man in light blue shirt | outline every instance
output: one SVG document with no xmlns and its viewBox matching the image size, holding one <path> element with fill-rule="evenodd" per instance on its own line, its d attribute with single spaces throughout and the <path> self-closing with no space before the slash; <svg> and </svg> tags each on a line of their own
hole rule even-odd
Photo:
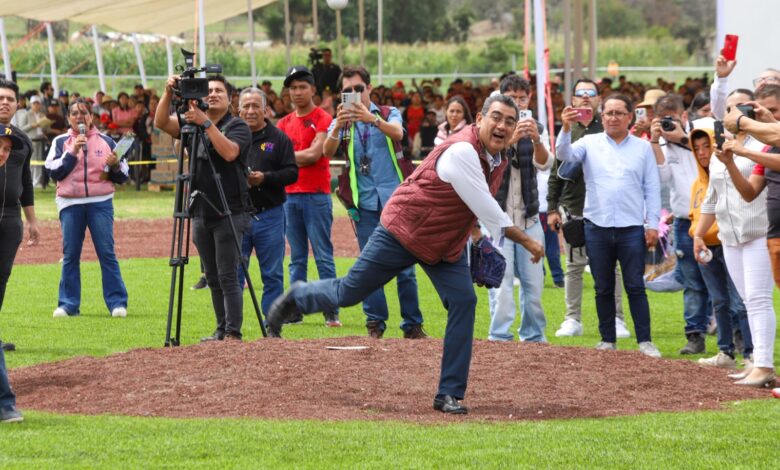
<svg viewBox="0 0 780 470">
<path fill-rule="evenodd" d="M 602 115 L 604 132 L 585 136 L 571 144 L 571 126 L 579 114 L 570 107 L 565 108 L 562 114 L 563 128 L 557 139 L 557 158 L 562 161 L 582 162 L 586 188 L 586 196 L 584 209 L 586 249 L 589 255 L 589 263 L 594 279 L 601 340 L 596 349 L 616 350 L 615 313 L 614 295 L 616 262 L 620 263 L 640 351 L 648 356 L 661 357 L 660 353 L 651 340 L 650 313 L 643 280 L 645 247 L 655 247 L 658 239 L 658 228 L 660 213 L 660 181 L 654 154 L 649 143 L 629 134 L 628 130 L 633 114 L 630 100 L 622 95 L 615 94 L 605 98 Z"/>
<path fill-rule="evenodd" d="M 323 153 L 330 158 L 342 147 L 349 163 L 340 179 L 348 176 L 346 183 L 348 195 L 348 212 L 353 221 L 361 252 L 379 223 L 381 211 L 403 178 L 400 162 L 394 148 L 394 142 L 402 139 L 404 130 L 400 112 L 394 107 L 381 109 L 371 102 L 369 98 L 371 92 L 370 75 L 364 67 L 346 66 L 339 80 L 343 93 L 357 93 L 360 97 L 359 102 L 352 103 L 348 106 L 342 103 L 338 108 L 336 119 L 331 122 L 323 148 Z M 406 339 L 418 339 L 427 337 L 422 328 L 423 317 L 419 308 L 418 291 L 414 267 L 410 266 L 399 273 L 397 280 L 398 297 L 403 320 L 400 326 Z M 366 325 L 369 337 L 382 338 L 389 315 L 384 291 L 380 287 L 363 301 L 363 308 L 367 318 Z M 345 195 L 340 188 L 339 194 L 343 200 Z"/>
</svg>

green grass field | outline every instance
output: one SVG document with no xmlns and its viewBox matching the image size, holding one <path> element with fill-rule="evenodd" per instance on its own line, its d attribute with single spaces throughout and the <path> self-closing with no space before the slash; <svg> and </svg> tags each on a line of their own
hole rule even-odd
<svg viewBox="0 0 780 470">
<path fill-rule="evenodd" d="M 705 467 L 775 468 L 780 434 L 780 399 L 731 403 L 721 411 L 647 414 L 629 417 L 534 422 L 415 425 L 406 423 L 287 421 L 248 419 L 179 419 L 59 415 L 25 410 L 25 423 L 0 426 L 0 468 L 137 468 L 141 467 L 320 468 L 584 467 L 647 468 L 701 468 Z M 98 263 L 82 263 L 83 300 L 81 317 L 53 320 L 60 270 L 59 264 L 15 266 L 0 320 L 2 338 L 17 343 L 19 350 L 6 356 L 10 368 L 14 368 L 84 355 L 101 356 L 140 347 L 162 347 L 170 272 L 165 259 L 133 259 L 120 262 L 130 295 L 129 316 L 125 319 L 111 319 L 102 301 Z M 650 294 L 654 340 L 666 357 L 679 358 L 675 351 L 684 344 L 681 294 Z M 577 338 L 554 338 L 554 332 L 563 317 L 563 290 L 553 288 L 548 275 L 543 301 L 548 320 L 547 335 L 552 344 L 592 346 L 598 341 L 591 283 L 587 283 L 584 301 L 585 335 Z M 169 217 L 171 193 L 136 193 L 126 187 L 116 198 L 117 217 Z M 182 341 L 191 345 L 214 328 L 208 292 L 186 290 Z M 363 316 L 359 307 L 343 309 L 341 329 L 326 329 L 318 315 L 307 317 L 303 325 L 284 329 L 289 338 L 364 335 Z M 445 313 L 427 277 L 418 269 L 421 305 L 429 335 L 443 336 Z M 476 336 L 485 339 L 489 320 L 486 290 L 479 289 Z M 246 295 L 245 337 L 252 341 L 261 335 Z M 387 336 L 399 337 L 398 315 L 391 315 Z M 187 270 L 186 285 L 194 283 L 198 276 L 196 259 Z M 38 194 L 40 213 L 46 214 L 44 199 L 54 199 L 51 191 Z M 399 311 L 392 284 L 387 295 L 391 312 Z M 353 260 L 337 259 L 337 272 L 345 273 Z M 619 348 L 636 349 L 634 340 L 621 340 Z M 707 339 L 708 351 L 716 351 L 714 336 Z M 780 363 L 780 347 L 775 350 L 775 362 Z"/>
</svg>

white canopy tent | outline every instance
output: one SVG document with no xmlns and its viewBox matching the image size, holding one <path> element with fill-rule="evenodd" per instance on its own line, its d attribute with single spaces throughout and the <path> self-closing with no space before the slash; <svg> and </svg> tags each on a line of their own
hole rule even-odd
<svg viewBox="0 0 780 470">
<path fill-rule="evenodd" d="M 206 62 L 205 35 L 205 25 L 221 21 L 245 13 L 251 14 L 253 9 L 263 7 L 278 0 L 194 0 L 189 2 L 178 0 L 126 0 L 119 2 L 108 0 L 75 0 L 59 3 L 53 3 L 49 0 L 28 0 L 24 2 L 0 0 L 0 10 L 5 17 L 13 15 L 35 20 L 49 22 L 67 20 L 85 24 L 104 25 L 126 34 L 148 33 L 171 36 L 195 29 L 199 30 L 199 62 L 202 67 Z M 52 82 L 56 93 L 58 89 L 51 28 L 47 27 L 50 51 Z M 4 23 L 0 22 L 0 42 L 3 46 L 3 54 L 6 72 L 10 75 L 10 62 L 5 35 Z M 101 87 L 105 90 L 105 81 L 99 41 L 94 40 L 96 59 Z M 134 44 L 142 82 L 147 83 L 139 46 L 134 36 Z M 169 42 L 165 42 L 168 52 L 168 69 L 172 72 L 172 56 Z M 250 31 L 250 48 L 254 47 L 254 32 L 253 27 Z M 252 63 L 253 81 L 256 72 Z M 91 30 L 95 34 L 96 28 Z"/>
</svg>

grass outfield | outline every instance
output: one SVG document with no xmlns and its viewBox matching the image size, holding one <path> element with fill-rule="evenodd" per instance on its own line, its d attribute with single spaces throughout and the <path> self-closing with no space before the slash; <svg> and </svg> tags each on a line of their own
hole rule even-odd
<svg viewBox="0 0 780 470">
<path fill-rule="evenodd" d="M 716 464 L 748 468 L 773 467 L 780 430 L 780 400 L 764 400 L 731 404 L 726 411 L 645 415 L 632 417 L 534 422 L 421 426 L 403 423 L 354 422 L 330 423 L 303 421 L 284 422 L 252 419 L 178 419 L 56 415 L 25 410 L 26 422 L 18 426 L 0 425 L 0 468 L 94 467 L 110 468 L 164 467 L 337 467 L 441 467 L 590 466 L 688 468 Z M 16 265 L 2 314 L 2 338 L 18 343 L 19 351 L 6 355 L 11 368 L 83 355 L 100 356 L 139 347 L 159 347 L 163 344 L 170 271 L 163 259 L 133 259 L 120 262 L 130 295 L 129 317 L 113 320 L 102 303 L 98 264 L 82 263 L 83 304 L 80 318 L 51 319 L 56 302 L 60 265 Z M 654 340 L 666 357 L 674 357 L 684 342 L 681 294 L 650 294 Z M 598 341 L 591 283 L 586 281 L 584 337 L 557 339 L 553 335 L 563 316 L 563 289 L 554 289 L 548 276 L 543 301 L 548 320 L 547 335 L 553 344 L 592 346 Z M 214 328 L 208 292 L 186 291 L 182 343 L 191 345 Z M 343 329 L 325 329 L 319 315 L 308 316 L 303 325 L 285 328 L 287 338 L 364 335 L 361 309 L 352 306 L 342 312 Z M 421 304 L 429 334 L 443 336 L 445 313 L 426 276 L 418 270 Z M 477 337 L 485 338 L 488 322 L 486 290 L 480 288 L 476 330 Z M 248 341 L 261 335 L 246 295 L 245 331 Z M 389 322 L 388 337 L 400 336 L 396 313 Z M 393 285 L 387 287 L 391 311 L 398 312 Z M 344 273 L 353 261 L 349 259 L 337 259 L 337 272 Z M 197 269 L 187 269 L 187 287 L 197 280 Z M 618 347 L 636 349 L 634 340 L 622 340 Z M 716 351 L 714 336 L 707 339 L 708 351 Z M 780 364 L 780 351 L 776 347 L 775 361 Z"/>
</svg>

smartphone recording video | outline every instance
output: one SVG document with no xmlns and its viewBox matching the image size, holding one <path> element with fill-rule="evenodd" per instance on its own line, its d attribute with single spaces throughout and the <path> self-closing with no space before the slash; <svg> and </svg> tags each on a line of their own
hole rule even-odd
<svg viewBox="0 0 780 470">
<path fill-rule="evenodd" d="M 354 92 L 347 93 L 342 93 L 342 108 L 346 110 L 350 110 L 355 108 L 355 104 L 360 103 L 360 93 Z"/>
<path fill-rule="evenodd" d="M 723 121 L 716 121 L 713 123 L 714 127 L 714 138 L 716 145 L 717 149 L 722 150 L 723 143 L 725 142 L 724 130 Z"/>
<path fill-rule="evenodd" d="M 736 59 L 736 54 L 739 36 L 735 35 L 727 34 L 724 40 L 724 46 L 721 51 L 721 55 L 728 61 L 732 61 Z"/>
<path fill-rule="evenodd" d="M 577 112 L 577 116 L 576 121 L 583 122 L 588 122 L 592 119 L 593 113 L 592 108 L 573 108 L 573 110 Z"/>
<path fill-rule="evenodd" d="M 636 120 L 638 121 L 645 120 L 647 116 L 645 108 L 636 108 L 635 111 Z"/>
<path fill-rule="evenodd" d="M 531 119 L 533 118 L 532 111 L 530 110 L 520 110 L 518 116 L 520 121 L 525 120 Z"/>
</svg>

